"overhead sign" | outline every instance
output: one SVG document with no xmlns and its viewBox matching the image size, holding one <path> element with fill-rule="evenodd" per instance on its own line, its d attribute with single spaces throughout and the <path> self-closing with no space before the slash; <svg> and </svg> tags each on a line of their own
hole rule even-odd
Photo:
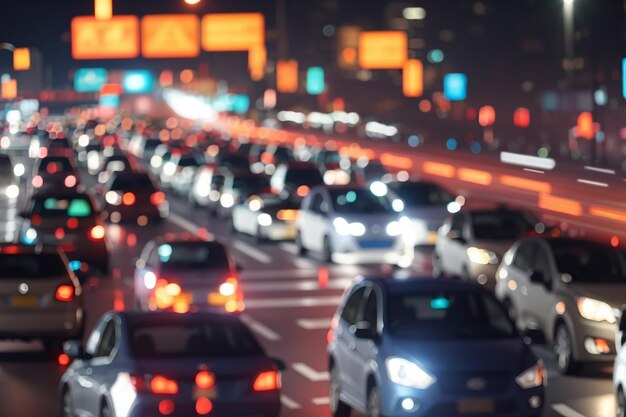
<svg viewBox="0 0 626 417">
<path fill-rule="evenodd" d="M 6 99 L 15 99 L 17 96 L 17 81 L 14 79 L 8 79 L 10 80 L 3 81 L 1 85 L 1 98 Z"/>
<path fill-rule="evenodd" d="M 128 71 L 124 74 L 122 82 L 123 91 L 126 93 L 135 94 L 142 94 L 151 92 L 153 90 L 154 82 L 154 78 L 151 72 L 146 70 L 131 70 L 133 71 Z"/>
<path fill-rule="evenodd" d="M 136 58 L 139 54 L 139 22 L 136 16 L 122 15 L 106 20 L 98 20 L 94 17 L 88 16 L 73 17 L 71 26 L 72 42 L 72 55 L 74 59 L 113 59 Z"/>
<path fill-rule="evenodd" d="M 408 59 L 403 66 L 403 94 L 408 97 L 418 97 L 423 94 L 424 86 L 424 70 L 422 61 L 415 59 Z"/>
<path fill-rule="evenodd" d="M 15 48 L 13 54 L 14 70 L 18 71 L 19 70 L 29 70 L 31 65 L 30 52 L 29 48 Z"/>
<path fill-rule="evenodd" d="M 310 67 L 307 71 L 306 89 L 308 94 L 315 95 L 322 94 L 325 90 L 325 75 L 323 67 Z"/>
<path fill-rule="evenodd" d="M 247 51 L 253 48 L 262 46 L 265 42 L 265 23 L 263 14 L 259 13 L 227 13 L 223 14 L 209 14 L 202 17 L 202 48 L 207 51 Z"/>
<path fill-rule="evenodd" d="M 408 50 L 408 43 L 407 34 L 402 31 L 370 31 L 359 33 L 359 53 L 358 60 L 360 68 L 365 69 L 402 69 L 407 58 Z"/>
<path fill-rule="evenodd" d="M 298 89 L 298 62 L 295 60 L 279 60 L 276 65 L 276 82 L 278 91 L 282 93 L 297 93 Z"/>
<path fill-rule="evenodd" d="M 102 68 L 83 68 L 77 70 L 74 74 L 74 88 L 76 92 L 86 93 L 87 92 L 100 92 L 102 86 L 108 82 L 108 74 L 106 69 Z"/>
<path fill-rule="evenodd" d="M 142 46 L 142 55 L 147 58 L 191 58 L 199 56 L 200 52 L 200 37 L 199 33 L 200 27 L 199 19 L 196 15 L 186 14 L 172 15 L 148 15 L 142 18 L 141 24 Z"/>
<path fill-rule="evenodd" d="M 467 99 L 467 75 L 460 73 L 451 73 L 444 76 L 444 91 L 443 93 L 445 98 L 450 101 L 461 101 Z"/>
</svg>

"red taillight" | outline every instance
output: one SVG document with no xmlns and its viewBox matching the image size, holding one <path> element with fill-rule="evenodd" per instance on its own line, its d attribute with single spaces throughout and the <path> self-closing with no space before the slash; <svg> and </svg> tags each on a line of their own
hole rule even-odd
<svg viewBox="0 0 626 417">
<path fill-rule="evenodd" d="M 308 194 L 310 190 L 310 188 L 309 187 L 305 185 L 302 185 L 297 188 L 296 192 L 299 197 L 306 197 Z"/>
<path fill-rule="evenodd" d="M 70 360 L 69 356 L 63 353 L 64 354 L 60 354 L 57 359 L 58 360 L 58 364 L 62 366 L 65 366 L 69 365 L 70 361 Z"/>
<path fill-rule="evenodd" d="M 90 239 L 93 240 L 102 240 L 105 236 L 105 228 L 101 225 L 96 225 L 90 230 L 89 235 Z"/>
<path fill-rule="evenodd" d="M 123 194 L 122 199 L 122 203 L 127 206 L 131 206 L 132 205 L 136 202 L 136 198 L 134 194 L 131 192 L 127 192 Z"/>
<path fill-rule="evenodd" d="M 35 176 L 34 176 L 32 180 L 32 184 L 34 188 L 40 188 L 43 184 L 43 179 L 41 176 L 37 175 Z"/>
<path fill-rule="evenodd" d="M 175 408 L 174 403 L 170 400 L 162 400 L 161 402 L 160 400 L 158 407 L 160 414 L 165 415 L 171 415 L 175 410 Z"/>
<path fill-rule="evenodd" d="M 152 377 L 150 383 L 150 389 L 153 393 L 158 394 L 169 394 L 174 395 L 178 393 L 178 386 L 177 382 L 173 380 L 163 376 L 158 375 Z"/>
<path fill-rule="evenodd" d="M 159 191 L 152 194 L 150 198 L 151 203 L 156 206 L 163 204 L 165 201 L 165 195 L 164 193 Z"/>
<path fill-rule="evenodd" d="M 195 405 L 196 413 L 200 415 L 206 415 L 210 413 L 213 409 L 213 404 L 211 400 L 207 398 L 202 397 L 197 400 Z"/>
<path fill-rule="evenodd" d="M 62 302 L 70 302 L 73 300 L 75 291 L 74 287 L 71 285 L 62 285 L 58 287 L 57 288 L 55 296 L 56 300 Z"/>
<path fill-rule="evenodd" d="M 203 389 L 209 389 L 215 387 L 215 376 L 211 371 L 204 370 L 197 373 L 195 379 L 195 383 L 198 388 Z"/>
<path fill-rule="evenodd" d="M 72 188 L 76 186 L 77 182 L 77 178 L 73 175 L 69 175 L 65 178 L 64 183 L 67 188 Z"/>
<path fill-rule="evenodd" d="M 256 378 L 254 382 L 253 387 L 254 391 L 267 391 L 276 390 L 281 387 L 280 374 L 276 371 L 272 370 L 270 371 L 261 372 Z"/>
</svg>

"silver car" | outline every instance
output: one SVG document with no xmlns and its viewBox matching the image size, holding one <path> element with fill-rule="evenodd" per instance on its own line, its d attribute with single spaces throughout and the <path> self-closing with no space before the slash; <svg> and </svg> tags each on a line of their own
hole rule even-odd
<svg viewBox="0 0 626 417">
<path fill-rule="evenodd" d="M 548 341 L 554 344 L 558 368 L 563 373 L 575 373 L 583 362 L 611 362 L 615 358 L 617 323 L 621 316 L 621 310 L 626 300 L 626 258 L 620 250 L 609 245 L 588 240 L 564 238 L 528 238 L 519 241 L 506 253 L 497 274 L 496 296 L 505 304 L 520 328 L 540 331 Z"/>
</svg>

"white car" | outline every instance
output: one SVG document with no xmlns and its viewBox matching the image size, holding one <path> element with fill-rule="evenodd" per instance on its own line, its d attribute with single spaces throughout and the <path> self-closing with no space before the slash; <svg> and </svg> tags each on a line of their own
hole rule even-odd
<svg viewBox="0 0 626 417">
<path fill-rule="evenodd" d="M 234 207 L 232 215 L 232 226 L 234 231 L 249 234 L 256 237 L 257 241 L 270 240 L 291 240 L 295 239 L 296 233 L 296 221 L 299 211 L 299 204 L 291 199 L 272 194 L 262 194 L 249 197 L 246 201 Z"/>
<path fill-rule="evenodd" d="M 624 345 L 626 342 L 626 318 L 622 310 L 618 331 L 616 337 L 616 342 L 617 354 L 613 369 L 613 380 L 616 397 L 616 415 L 619 417 L 626 415 L 626 349 L 624 349 Z"/>
<path fill-rule="evenodd" d="M 394 264 L 403 267 L 408 267 L 412 262 L 414 253 L 410 231 L 410 220 L 402 215 L 403 205 L 401 200 L 392 198 L 385 184 L 376 181 L 370 187 L 360 186 L 320 186 L 313 188 L 303 202 L 297 224 L 297 233 L 296 242 L 301 255 L 310 250 L 322 253 L 325 261 L 351 264 L 366 263 Z"/>
</svg>

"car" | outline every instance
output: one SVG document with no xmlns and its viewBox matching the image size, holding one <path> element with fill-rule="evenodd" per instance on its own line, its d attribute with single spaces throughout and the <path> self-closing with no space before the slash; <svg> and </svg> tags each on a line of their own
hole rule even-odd
<svg viewBox="0 0 626 417">
<path fill-rule="evenodd" d="M 116 223 L 132 221 L 145 226 L 148 222 L 159 222 L 169 216 L 169 204 L 164 193 L 156 186 L 155 182 L 149 174 L 144 172 L 114 172 L 106 184 L 102 185 L 99 191 L 103 216 L 106 220 Z"/>
<path fill-rule="evenodd" d="M 404 204 L 404 214 L 411 220 L 414 231 L 415 241 L 415 245 L 434 245 L 437 239 L 437 232 L 450 213 L 447 206 L 455 200 L 452 194 L 437 183 L 425 181 L 396 181 L 387 183 L 387 185 L 397 196 Z"/>
<path fill-rule="evenodd" d="M 62 342 L 82 337 L 85 323 L 82 288 L 78 279 L 70 267 L 66 257 L 59 248 L 48 246 L 33 246 L 9 243 L 0 245 L 0 296 L 3 301 L 0 305 L 0 338 L 24 340 L 41 339 L 47 350 L 55 350 L 61 347 Z"/>
<path fill-rule="evenodd" d="M 182 315 L 173 313 L 108 312 L 99 320 L 84 347 L 77 341 L 67 342 L 64 347 L 66 354 L 74 360 L 62 376 L 59 387 L 63 417 L 73 417 L 77 415 L 111 417 L 145 417 L 161 415 L 253 415 L 261 417 L 278 417 L 280 412 L 281 369 L 285 368 L 282 361 L 268 357 L 254 336 L 237 317 L 212 313 L 190 313 Z"/>
<path fill-rule="evenodd" d="M 304 198 L 313 187 L 324 184 L 323 178 L 318 167 L 314 164 L 306 162 L 293 162 L 286 164 L 280 164 L 270 179 L 270 184 L 273 192 L 277 194 L 285 193 L 299 199 Z"/>
<path fill-rule="evenodd" d="M 188 200 L 193 206 L 200 207 L 208 207 L 212 214 L 216 212 L 219 202 L 225 178 L 225 174 L 229 170 L 221 169 L 216 164 L 205 164 L 196 171 L 193 182 L 188 194 Z"/>
<path fill-rule="evenodd" d="M 626 348 L 623 347 L 626 343 L 626 312 L 622 308 L 620 316 L 618 328 L 618 332 L 616 336 L 616 340 L 617 354 L 615 358 L 613 369 L 613 385 L 616 401 L 616 416 L 619 417 L 623 416 L 626 411 Z"/>
<path fill-rule="evenodd" d="M 255 237 L 258 241 L 271 240 L 291 240 L 295 239 L 296 233 L 296 220 L 298 216 L 300 204 L 292 198 L 286 197 L 286 198 L 273 194 L 252 195 L 245 201 L 237 205 L 233 208 L 232 219 L 232 225 L 233 231 L 250 234 Z"/>
<path fill-rule="evenodd" d="M 150 162 L 156 148 L 158 146 L 163 142 L 156 136 L 147 138 L 140 134 L 134 134 L 131 138 L 128 149 L 129 149 L 129 153 L 140 159 L 145 162 Z"/>
<path fill-rule="evenodd" d="M 12 220 L 16 215 L 18 199 L 20 192 L 20 181 L 19 177 L 15 175 L 15 167 L 12 159 L 10 155 L 0 153 L 0 211 L 6 214 L 0 217 L 2 221 Z"/>
<path fill-rule="evenodd" d="M 145 245 L 137 262 L 134 275 L 135 307 L 144 310 L 169 310 L 182 311 L 204 309 L 215 309 L 232 313 L 244 310 L 243 293 L 238 279 L 237 266 L 227 246 L 219 240 L 203 240 L 197 237 L 175 236 L 151 240 Z"/>
<path fill-rule="evenodd" d="M 621 345 L 616 341 L 617 325 L 626 295 L 626 258 L 621 250 L 610 245 L 586 239 L 535 237 L 520 240 L 506 253 L 497 274 L 496 295 L 507 307 L 520 328 L 541 332 L 545 339 L 554 346 L 559 371 L 565 374 L 576 374 L 584 363 L 609 363 L 615 360 L 616 347 Z"/>
<path fill-rule="evenodd" d="M 355 185 L 341 186 L 320 186 L 313 188 L 303 201 L 297 223 L 296 245 L 301 256 L 310 251 L 321 252 L 326 262 L 357 263 L 381 263 L 407 267 L 411 264 L 414 254 L 410 233 L 410 220 L 401 214 L 401 201 L 392 199 L 385 184 L 378 182 L 369 187 Z"/>
<path fill-rule="evenodd" d="M 80 183 L 80 176 L 78 168 L 73 159 L 63 156 L 47 156 L 42 158 L 37 159 L 34 165 L 32 178 L 31 181 L 30 194 L 42 193 L 62 190 L 75 191 L 79 189 Z"/>
<path fill-rule="evenodd" d="M 115 153 L 105 158 L 100 171 L 97 175 L 97 179 L 100 184 L 106 183 L 115 172 L 131 172 L 137 169 L 136 165 L 132 159 L 128 156 L 124 154 L 120 153 Z"/>
<path fill-rule="evenodd" d="M 183 151 L 173 152 L 171 157 L 168 161 L 164 163 L 163 169 L 160 174 L 160 180 L 161 186 L 173 188 L 171 189 L 179 195 L 187 195 L 193 183 L 196 170 L 205 163 L 203 156 L 196 151 L 191 150 Z"/>
<path fill-rule="evenodd" d="M 496 287 L 496 271 L 504 254 L 514 242 L 524 236 L 546 233 L 552 230 L 543 223 L 530 211 L 505 207 L 481 208 L 460 210 L 447 218 L 439 230 L 432 256 L 433 276 L 440 277 L 447 274 L 478 283 L 492 290 Z"/>
<path fill-rule="evenodd" d="M 221 190 L 220 195 L 219 206 L 217 206 L 216 214 L 221 217 L 226 218 L 230 216 L 235 205 L 243 201 L 252 195 L 271 192 L 270 183 L 268 177 L 262 174 L 256 174 L 246 171 L 229 171 L 224 172 L 224 184 Z"/>
<path fill-rule="evenodd" d="M 389 171 L 378 159 L 359 158 L 358 160 L 350 162 L 349 172 L 350 174 L 350 181 L 355 184 L 364 185 L 369 185 L 376 181 L 386 181 L 387 177 L 391 176 Z"/>
<path fill-rule="evenodd" d="M 25 210 L 20 215 L 22 221 L 19 234 L 20 242 L 29 245 L 58 245 L 74 263 L 86 263 L 89 267 L 97 269 L 106 274 L 109 268 L 109 258 L 106 234 L 101 215 L 93 199 L 88 194 L 70 192 L 40 193 L 34 196 L 27 202 Z"/>
<path fill-rule="evenodd" d="M 505 309 L 494 296 L 480 286 L 461 282 L 423 278 L 402 280 L 372 278 L 359 280 L 346 291 L 332 320 L 328 336 L 329 401 L 332 416 L 345 417 L 354 409 L 369 416 L 456 416 L 470 414 L 515 417 L 537 417 L 541 415 L 545 398 L 546 370 L 516 329 Z"/>
</svg>

